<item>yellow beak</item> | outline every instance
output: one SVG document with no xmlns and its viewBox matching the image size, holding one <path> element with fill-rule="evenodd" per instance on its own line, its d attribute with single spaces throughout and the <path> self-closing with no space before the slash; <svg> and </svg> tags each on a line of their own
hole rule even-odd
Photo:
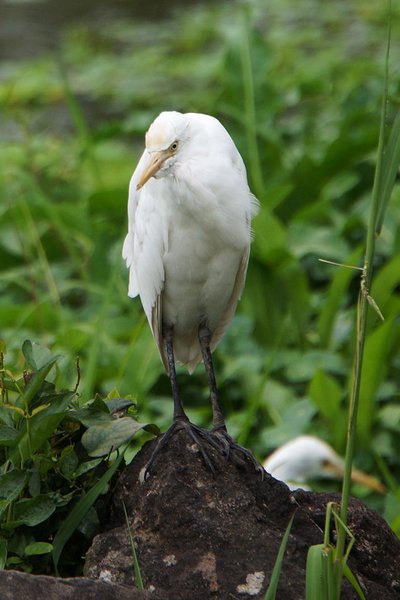
<svg viewBox="0 0 400 600">
<path fill-rule="evenodd" d="M 352 468 L 351 478 L 354 483 L 358 483 L 363 485 L 374 491 L 381 493 L 385 493 L 385 486 L 379 481 L 375 478 L 360 470 Z M 340 465 L 332 463 L 324 464 L 324 469 L 333 473 L 339 478 L 342 478 L 344 474 L 344 468 Z"/>
<path fill-rule="evenodd" d="M 167 150 L 162 150 L 157 152 L 153 152 L 150 156 L 150 160 L 145 167 L 139 179 L 136 189 L 140 190 L 147 181 L 157 173 L 165 161 L 172 154 Z"/>
</svg>

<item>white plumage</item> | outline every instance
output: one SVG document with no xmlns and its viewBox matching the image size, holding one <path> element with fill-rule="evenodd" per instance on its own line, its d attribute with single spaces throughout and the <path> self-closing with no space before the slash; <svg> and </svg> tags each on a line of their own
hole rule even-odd
<svg viewBox="0 0 400 600">
<path fill-rule="evenodd" d="M 344 473 L 344 461 L 329 444 L 317 437 L 308 435 L 301 435 L 287 442 L 277 449 L 265 460 L 263 465 L 266 471 L 275 478 L 284 482 L 293 490 L 300 488 L 306 490 L 310 490 L 309 482 L 316 478 L 341 479 Z M 384 486 L 373 477 L 357 469 L 352 469 L 352 480 L 380 493 L 384 493 Z"/>
<path fill-rule="evenodd" d="M 129 229 L 123 247 L 123 256 L 129 269 L 129 296 L 134 297 L 139 295 L 165 366 L 168 371 L 163 335 L 163 327 L 172 327 L 175 359 L 193 370 L 202 357 L 198 336 L 199 326 L 206 325 L 211 335 L 211 350 L 215 347 L 230 323 L 243 287 L 248 263 L 251 234 L 250 221 L 257 208 L 257 202 L 249 190 L 244 163 L 232 139 L 218 120 L 208 115 L 191 113 L 163 112 L 153 122 L 146 135 L 146 148 L 130 181 L 128 209 Z"/>
</svg>

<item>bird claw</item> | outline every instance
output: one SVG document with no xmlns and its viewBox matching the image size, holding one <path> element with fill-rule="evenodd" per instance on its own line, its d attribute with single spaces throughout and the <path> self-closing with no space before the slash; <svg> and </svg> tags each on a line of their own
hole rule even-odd
<svg viewBox="0 0 400 600">
<path fill-rule="evenodd" d="M 228 461 L 232 453 L 232 449 L 235 456 L 234 462 L 243 465 L 245 464 L 246 460 L 251 462 L 256 471 L 260 471 L 263 480 L 265 471 L 261 464 L 257 461 L 251 452 L 237 443 L 228 433 L 225 427 L 216 429 L 211 432 L 219 441 L 223 449 L 223 453 Z"/>
<path fill-rule="evenodd" d="M 147 463 L 140 473 L 139 478 L 141 482 L 146 481 L 150 475 L 150 471 L 158 455 L 168 442 L 174 433 L 182 429 L 185 429 L 190 437 L 197 446 L 204 462 L 208 469 L 215 475 L 215 469 L 199 437 L 204 435 L 204 430 L 191 423 L 189 420 L 183 419 L 176 419 L 170 427 L 160 438 Z M 213 447 L 218 448 L 214 441 Z"/>
<path fill-rule="evenodd" d="M 236 443 L 223 427 L 210 431 L 199 427 L 193 424 L 189 420 L 183 419 L 176 419 L 169 429 L 161 436 L 147 463 L 140 472 L 139 479 L 141 483 L 145 482 L 150 475 L 150 471 L 159 453 L 166 445 L 174 433 L 184 428 L 191 439 L 197 446 L 204 463 L 210 472 L 215 476 L 215 468 L 205 447 L 204 440 L 227 461 L 231 459 L 237 464 L 244 466 L 246 461 L 250 461 L 256 470 L 260 471 L 263 479 L 265 471 L 250 451 Z"/>
</svg>

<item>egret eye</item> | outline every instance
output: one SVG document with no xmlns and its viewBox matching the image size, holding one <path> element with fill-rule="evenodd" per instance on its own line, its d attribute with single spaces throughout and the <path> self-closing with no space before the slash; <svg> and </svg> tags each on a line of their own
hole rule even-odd
<svg viewBox="0 0 400 600">
<path fill-rule="evenodd" d="M 169 150 L 171 152 L 175 152 L 177 150 L 178 146 L 178 141 L 175 141 L 170 145 Z"/>
</svg>

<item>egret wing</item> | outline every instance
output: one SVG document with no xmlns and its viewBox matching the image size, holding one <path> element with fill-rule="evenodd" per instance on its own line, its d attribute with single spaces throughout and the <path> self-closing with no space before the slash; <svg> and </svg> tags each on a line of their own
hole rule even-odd
<svg viewBox="0 0 400 600">
<path fill-rule="evenodd" d="M 145 150 L 132 177 L 129 188 L 128 213 L 128 233 L 125 239 L 123 249 L 123 256 L 129 269 L 129 286 L 128 295 L 132 297 L 139 295 L 153 334 L 160 351 L 161 357 L 166 368 L 167 364 L 164 353 L 162 335 L 162 292 L 164 285 L 165 275 L 163 262 L 168 238 L 168 234 L 166 221 L 160 213 L 161 203 L 155 196 L 154 192 L 155 188 L 154 181 L 149 181 L 144 187 L 137 191 L 137 184 L 147 159 L 148 154 Z"/>
<path fill-rule="evenodd" d="M 148 153 L 145 149 L 131 178 L 129 186 L 128 207 L 128 233 L 124 241 L 122 252 L 122 258 L 126 261 L 126 265 L 129 269 L 129 282 L 128 295 L 131 297 L 136 297 L 139 293 L 138 285 L 133 264 L 134 260 L 135 232 L 136 214 L 141 192 L 136 189 L 142 171 L 148 155 Z"/>
<path fill-rule="evenodd" d="M 234 314 L 243 289 L 248 265 L 249 255 L 249 251 L 245 251 L 247 252 L 242 256 L 236 276 L 232 293 L 225 312 L 222 319 L 213 334 L 211 342 L 211 349 L 214 349 L 224 334 L 232 319 Z"/>
</svg>

